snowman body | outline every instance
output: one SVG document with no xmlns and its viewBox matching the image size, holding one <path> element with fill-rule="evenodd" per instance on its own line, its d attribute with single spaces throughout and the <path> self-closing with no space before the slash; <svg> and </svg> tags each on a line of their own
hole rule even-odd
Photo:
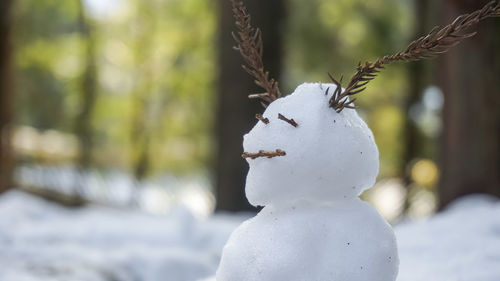
<svg viewBox="0 0 500 281">
<path fill-rule="evenodd" d="M 262 116 L 269 119 L 268 125 L 260 121 L 244 138 L 243 148 L 249 152 L 283 150 L 287 153 L 283 157 L 248 159 L 250 167 L 246 184 L 246 195 L 252 205 L 264 207 L 257 216 L 246 221 L 234 231 L 225 247 L 216 276 L 216 281 L 392 281 L 396 279 L 398 264 L 397 247 L 393 231 L 372 206 L 360 200 L 358 196 L 373 185 L 378 172 L 378 151 L 371 132 L 354 110 L 344 110 L 339 114 L 329 107 L 328 101 L 336 85 L 311 83 L 299 86 L 294 93 L 271 103 Z M 277 118 L 279 113 L 297 122 L 297 128 Z"/>
</svg>

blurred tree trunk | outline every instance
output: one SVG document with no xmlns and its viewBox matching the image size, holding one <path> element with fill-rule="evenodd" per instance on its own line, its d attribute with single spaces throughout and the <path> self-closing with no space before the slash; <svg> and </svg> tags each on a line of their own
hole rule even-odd
<svg viewBox="0 0 500 281">
<path fill-rule="evenodd" d="M 239 53 L 233 49 L 234 41 L 230 32 L 235 31 L 234 20 L 232 15 L 231 4 L 230 0 L 218 0 L 219 15 L 218 56 L 219 75 L 218 80 L 217 120 L 216 129 L 217 143 L 215 180 L 217 203 L 216 209 L 230 211 L 252 210 L 244 194 L 245 180 L 248 169 L 248 165 L 245 160 L 241 158 L 243 135 L 248 132 L 256 122 L 255 114 L 264 111 L 259 102 L 248 100 L 247 95 L 261 91 L 254 85 L 253 80 L 241 67 L 242 61 Z M 279 78 L 283 51 L 282 46 L 283 32 L 281 24 L 285 18 L 285 10 L 284 1 L 280 0 L 269 1 L 265 0 L 245 1 L 251 15 L 253 25 L 260 27 L 263 32 L 264 52 L 264 64 L 272 77 Z"/>
<path fill-rule="evenodd" d="M 443 116 L 444 125 L 441 145 L 442 157 L 441 162 L 442 174 L 439 193 L 441 208 L 456 198 L 465 195 L 473 193 L 486 193 L 500 196 L 500 88 L 499 84 L 500 70 L 500 22 L 499 18 L 487 19 L 477 26 L 478 34 L 471 39 L 465 41 L 439 60 L 438 71 L 439 85 L 445 94 L 445 102 Z M 464 0 L 447 0 L 442 2 L 442 16 L 443 22 L 449 22 L 458 15 L 481 8 L 488 1 Z"/>
<path fill-rule="evenodd" d="M 150 168 L 150 150 L 149 148 L 151 140 L 151 121 L 148 114 L 151 109 L 152 99 L 154 68 L 152 58 L 152 44 L 156 31 L 157 8 L 154 1 L 148 0 L 135 1 L 137 14 L 136 23 L 137 29 L 141 31 L 136 33 L 136 42 L 134 47 L 135 61 L 137 68 L 137 72 L 135 76 L 135 82 L 133 97 L 133 109 L 131 134 L 132 150 L 133 174 L 136 180 L 141 180 L 146 177 Z"/>
<path fill-rule="evenodd" d="M 12 187 L 13 156 L 10 142 L 11 138 L 11 130 L 13 118 L 12 106 L 12 57 L 11 48 L 12 16 L 13 0 L 2 0 L 0 3 L 0 193 Z"/>
<path fill-rule="evenodd" d="M 82 0 L 78 0 L 79 12 L 79 16 L 78 21 L 82 35 L 85 40 L 85 68 L 81 84 L 81 96 L 80 100 L 81 108 L 79 113 L 76 118 L 75 131 L 80 141 L 80 153 L 78 163 L 81 168 L 87 168 L 90 166 L 92 158 L 92 115 L 97 96 L 97 68 L 95 44 L 95 38 L 94 38 L 91 25 L 86 15 L 85 8 Z"/>
<path fill-rule="evenodd" d="M 410 112 L 413 106 L 415 106 L 420 100 L 423 92 L 430 79 L 429 70 L 429 65 L 424 61 L 418 61 L 407 64 L 408 72 L 408 78 L 409 88 L 404 107 L 405 112 L 404 139 L 405 142 L 401 165 L 401 173 L 403 176 L 403 185 L 410 190 L 412 182 L 409 164 L 422 153 L 422 137 L 414 120 L 411 119 Z M 410 38 L 418 38 L 426 33 L 430 30 L 431 14 L 431 0 L 415 0 L 414 3 L 416 17 L 414 25 L 414 35 Z M 404 209 L 407 210 L 409 206 L 409 196 L 406 197 Z"/>
</svg>

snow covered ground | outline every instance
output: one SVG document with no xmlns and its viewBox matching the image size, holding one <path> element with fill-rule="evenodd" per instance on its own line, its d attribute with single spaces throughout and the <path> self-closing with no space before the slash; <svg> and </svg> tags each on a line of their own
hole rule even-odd
<svg viewBox="0 0 500 281">
<path fill-rule="evenodd" d="M 248 216 L 218 215 L 205 219 L 195 218 L 187 209 L 179 207 L 167 216 L 156 216 L 136 211 L 112 209 L 99 206 L 91 206 L 79 209 L 65 209 L 18 191 L 11 191 L 0 197 L 0 281 L 51 280 L 170 281 L 193 281 L 213 275 L 217 267 L 222 249 L 232 230 Z M 453 204 L 448 210 L 425 221 L 403 223 L 395 227 L 398 241 L 401 265 L 398 281 L 500 281 L 500 202 L 494 199 L 482 196 L 471 196 Z"/>
<path fill-rule="evenodd" d="M 400 265 L 398 281 L 500 281 L 500 201 L 491 197 L 480 195 L 472 195 L 456 202 L 449 206 L 445 212 L 438 214 L 426 221 L 414 222 L 398 225 L 395 229 L 399 245 Z"/>
<path fill-rule="evenodd" d="M 0 280 L 5 281 L 44 280 L 134 281 L 138 280 L 157 281 L 181 281 L 195 280 L 214 274 L 223 247 L 230 233 L 243 219 L 239 217 L 218 216 L 203 220 L 195 219 L 186 208 L 177 208 L 168 216 L 156 216 L 128 210 L 120 210 L 94 206 L 78 209 L 66 209 L 17 191 L 12 191 L 0 197 Z"/>
</svg>

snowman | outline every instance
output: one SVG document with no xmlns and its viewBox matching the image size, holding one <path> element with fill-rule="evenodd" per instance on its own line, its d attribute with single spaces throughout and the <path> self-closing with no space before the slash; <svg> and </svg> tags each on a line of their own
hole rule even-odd
<svg viewBox="0 0 500 281">
<path fill-rule="evenodd" d="M 262 58 L 262 42 L 260 30 L 251 26 L 251 19 L 242 0 L 232 0 L 235 22 L 239 32 L 233 35 L 245 63 L 244 68 L 266 92 L 249 96 L 260 99 L 266 109 L 262 115 L 257 115 L 258 122 L 249 133 L 244 136 L 242 156 L 247 159 L 250 168 L 247 176 L 245 189 L 247 198 L 252 205 L 264 207 L 256 216 L 246 221 L 233 232 L 223 251 L 221 261 L 215 277 L 217 281 L 394 281 L 397 277 L 399 261 L 395 236 L 391 228 L 372 206 L 360 199 L 359 195 L 374 184 L 379 169 L 378 150 L 372 133 L 355 109 L 353 96 L 363 91 L 366 85 L 386 66 L 395 62 L 409 62 L 433 57 L 445 52 L 462 40 L 474 36 L 475 32 L 466 34 L 468 28 L 487 18 L 500 17 L 500 2 L 490 2 L 480 10 L 460 16 L 450 24 L 441 28 L 435 28 L 428 34 L 412 42 L 405 51 L 380 58 L 374 62 L 360 63 L 345 88 L 330 75 L 333 84 L 311 83 L 302 84 L 290 95 L 281 97 L 277 82 L 264 69 Z"/>
<path fill-rule="evenodd" d="M 387 281 L 396 279 L 399 264 L 395 237 L 391 228 L 372 206 L 360 199 L 359 195 L 374 184 L 379 168 L 379 153 L 372 133 L 354 109 L 339 111 L 332 110 L 329 102 L 336 91 L 337 84 L 306 83 L 301 85 L 290 95 L 277 99 L 270 104 L 252 130 L 244 136 L 244 154 L 250 167 L 246 181 L 246 195 L 251 205 L 264 207 L 257 216 L 246 221 L 233 232 L 223 251 L 222 258 L 216 276 L 217 281 Z"/>
</svg>

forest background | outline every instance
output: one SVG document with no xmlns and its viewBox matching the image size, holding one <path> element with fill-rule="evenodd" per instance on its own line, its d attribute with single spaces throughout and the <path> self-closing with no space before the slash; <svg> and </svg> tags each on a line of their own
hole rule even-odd
<svg viewBox="0 0 500 281">
<path fill-rule="evenodd" d="M 161 210 L 184 200 L 200 213 L 208 213 L 213 209 L 235 211 L 251 209 L 243 195 L 247 164 L 240 158 L 242 137 L 256 122 L 254 114 L 262 111 L 258 102 L 248 100 L 246 96 L 257 89 L 252 80 L 240 67 L 242 60 L 234 49 L 230 33 L 234 28 L 229 1 L 189 0 L 70 0 L 4 0 L 0 6 L 0 126 L 2 133 L 0 148 L 0 190 L 18 187 L 70 204 L 106 198 L 110 202 Z M 500 195 L 500 89 L 497 82 L 500 71 L 500 22 L 492 19 L 478 25 L 479 34 L 436 61 L 393 65 L 386 69 L 358 99 L 359 112 L 373 130 L 380 152 L 379 192 L 365 195 L 369 199 L 382 201 L 390 207 L 385 216 L 395 220 L 403 213 L 418 216 L 430 214 L 458 196 L 478 192 Z M 351 75 L 358 61 L 369 60 L 404 49 L 410 41 L 428 32 L 434 25 L 447 23 L 458 15 L 481 8 L 487 1 L 448 0 L 444 1 L 358 0 L 254 0 L 247 3 L 256 25 L 264 31 L 264 63 L 278 80 L 284 93 L 291 93 L 301 82 L 328 81 L 327 73 Z"/>
</svg>

